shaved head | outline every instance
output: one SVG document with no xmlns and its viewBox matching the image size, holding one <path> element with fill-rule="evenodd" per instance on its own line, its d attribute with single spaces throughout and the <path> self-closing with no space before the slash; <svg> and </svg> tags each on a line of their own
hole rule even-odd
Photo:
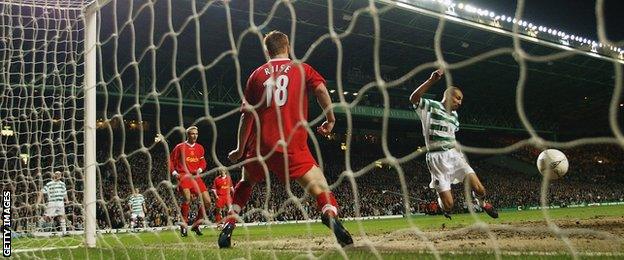
<svg viewBox="0 0 624 260">
<path fill-rule="evenodd" d="M 444 92 L 444 97 L 446 98 L 450 98 L 452 94 L 456 94 L 456 92 L 458 92 L 463 95 L 463 93 L 460 88 L 453 86 L 449 86 Z"/>
<path fill-rule="evenodd" d="M 449 86 L 444 92 L 444 96 L 442 101 L 448 109 L 449 108 L 453 111 L 458 109 L 461 105 L 463 101 L 463 93 L 460 88 L 459 88 L 455 86 Z"/>
</svg>

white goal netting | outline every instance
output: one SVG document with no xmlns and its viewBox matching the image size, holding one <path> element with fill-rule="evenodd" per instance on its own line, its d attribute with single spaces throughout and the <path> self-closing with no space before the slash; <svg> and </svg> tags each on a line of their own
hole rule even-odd
<svg viewBox="0 0 624 260">
<path fill-rule="evenodd" d="M 591 222 L 588 217 L 571 220 L 562 213 L 550 213 L 550 208 L 576 208 L 603 203 L 620 204 L 624 201 L 622 111 L 622 43 L 606 38 L 603 0 L 596 1 L 597 40 L 523 20 L 524 1 L 519 0 L 515 14 L 500 14 L 464 2 L 424 0 L 332 1 L 207 1 L 181 0 L 95 1 L 0 1 L 0 131 L 0 167 L 3 191 L 11 191 L 13 249 L 27 257 L 62 257 L 66 251 L 78 258 L 105 257 L 211 258 L 325 256 L 327 247 L 337 250 L 342 257 L 367 258 L 339 248 L 328 230 L 320 231 L 315 203 L 298 185 L 282 185 L 273 177 L 255 189 L 240 219 L 252 224 L 238 226 L 233 239 L 238 251 L 224 253 L 216 248 L 215 211 L 207 209 L 204 237 L 179 238 L 177 228 L 181 220 L 178 181 L 169 174 L 169 155 L 175 145 L 185 140 L 185 128 L 199 126 L 199 141 L 206 149 L 208 168 L 201 176 L 209 188 L 219 171 L 226 167 L 236 185 L 242 163 L 230 164 L 226 154 L 236 146 L 236 131 L 245 82 L 252 70 L 267 61 L 260 42 L 264 34 L 276 29 L 290 35 L 291 59 L 311 64 L 326 78 L 338 120 L 334 133 L 326 138 L 311 133 L 325 119 L 312 100 L 309 122 L 310 146 L 340 204 L 340 212 L 356 241 L 356 248 L 380 259 L 397 252 L 430 254 L 437 258 L 446 254 L 537 255 L 623 255 L 622 222 L 609 215 Z M 420 123 L 409 102 L 409 94 L 437 68 L 444 68 L 446 85 L 460 84 L 466 97 L 460 115 L 459 147 L 464 151 L 489 192 L 488 201 L 511 211 L 501 211 L 502 221 L 489 222 L 472 206 L 470 193 L 464 185 L 454 186 L 455 213 L 470 213 L 456 224 L 441 217 L 428 227 L 427 217 L 412 217 L 438 213 L 435 192 L 427 187 L 430 181 Z M 534 162 L 541 149 L 559 148 L 569 157 L 571 168 L 567 181 L 552 182 L 536 174 Z M 63 197 L 65 218 L 46 217 L 51 194 L 42 192 L 58 170 L 68 193 Z M 406 220 L 394 230 L 379 231 L 366 225 L 367 219 L 402 218 Z M 133 193 L 145 197 L 145 216 L 138 226 L 131 218 Z M 504 221 L 506 212 L 542 208 L 538 216 Z M 305 223 L 293 228 L 299 236 L 284 235 L 277 223 Z M 440 83 L 425 97 L 440 100 L 444 84 Z M 80 251 L 90 237 L 98 239 L 95 251 Z M 87 185 L 88 168 L 94 169 L 95 186 Z M 88 217 L 98 232 L 85 232 Z M 573 121 L 586 121 L 588 128 L 577 129 Z M 578 82 L 564 94 L 554 90 Z M 199 205 L 193 202 L 190 212 L 194 219 Z M 96 195 L 92 203 L 85 202 L 86 193 Z M 95 91 L 95 100 L 86 101 L 88 91 Z M 88 33 L 95 35 L 94 45 L 87 44 Z M 95 207 L 95 215 L 87 214 L 87 205 Z M 585 134 L 590 128 L 611 129 Z M 258 232 L 256 224 L 269 227 Z M 578 90 L 590 85 L 591 91 Z M 533 245 L 535 237 L 544 238 Z"/>
<path fill-rule="evenodd" d="M 0 163 L 2 170 L 2 183 L 3 191 L 11 191 L 13 202 L 13 231 L 19 234 L 42 232 L 54 232 L 52 226 L 41 218 L 44 209 L 43 202 L 37 203 L 38 194 L 52 177 L 53 172 L 60 171 L 66 186 L 68 199 L 65 210 L 67 217 L 69 229 L 73 231 L 83 230 L 84 215 L 82 206 L 84 185 L 83 169 L 84 139 L 83 133 L 84 121 L 84 60 L 82 54 L 84 50 L 84 27 L 81 5 L 59 3 L 53 6 L 37 5 L 36 1 L 21 4 L 6 2 L 0 4 L 2 39 L 0 46 L 2 55 L 0 113 L 0 123 L 2 130 L 2 139 Z"/>
</svg>

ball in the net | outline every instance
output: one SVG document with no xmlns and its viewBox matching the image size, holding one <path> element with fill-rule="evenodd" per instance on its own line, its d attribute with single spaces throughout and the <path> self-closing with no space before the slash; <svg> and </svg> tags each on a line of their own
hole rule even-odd
<svg viewBox="0 0 624 260">
<path fill-rule="evenodd" d="M 567 158 L 564 153 L 558 150 L 554 149 L 547 149 L 541 153 L 538 157 L 537 162 L 537 167 L 540 173 L 545 176 L 552 180 L 558 179 L 564 176 L 567 172 L 569 167 L 569 163 Z"/>
</svg>

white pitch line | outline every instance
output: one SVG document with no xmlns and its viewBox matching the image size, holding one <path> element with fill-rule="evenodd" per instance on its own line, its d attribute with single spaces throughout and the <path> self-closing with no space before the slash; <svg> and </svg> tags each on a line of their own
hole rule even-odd
<svg viewBox="0 0 624 260">
<path fill-rule="evenodd" d="M 15 249 L 11 251 L 14 253 L 25 253 L 30 252 L 49 251 L 63 249 L 77 249 L 83 247 L 82 245 L 78 245 L 76 246 L 55 247 L 49 247 L 35 248 L 19 249 Z"/>
</svg>

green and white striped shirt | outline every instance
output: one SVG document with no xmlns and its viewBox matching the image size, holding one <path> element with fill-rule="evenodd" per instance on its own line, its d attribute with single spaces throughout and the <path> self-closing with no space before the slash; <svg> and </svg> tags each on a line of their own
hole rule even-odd
<svg viewBox="0 0 624 260">
<path fill-rule="evenodd" d="M 64 199 L 67 194 L 66 185 L 61 181 L 50 181 L 43 187 L 42 192 L 43 194 L 47 194 L 49 203 L 50 202 L 64 202 Z"/>
<path fill-rule="evenodd" d="M 446 110 L 441 102 L 429 99 L 421 98 L 417 106 L 414 106 L 417 113 L 421 120 L 426 146 L 429 151 L 449 150 L 455 147 L 455 132 L 459 130 L 459 126 L 458 115 L 456 111 L 453 111 L 449 114 Z"/>
<path fill-rule="evenodd" d="M 131 195 L 131 197 L 129 199 L 129 203 L 131 208 L 131 212 L 134 214 L 139 214 L 143 213 L 143 205 L 145 200 L 142 194 L 134 194 L 136 195 Z"/>
</svg>

